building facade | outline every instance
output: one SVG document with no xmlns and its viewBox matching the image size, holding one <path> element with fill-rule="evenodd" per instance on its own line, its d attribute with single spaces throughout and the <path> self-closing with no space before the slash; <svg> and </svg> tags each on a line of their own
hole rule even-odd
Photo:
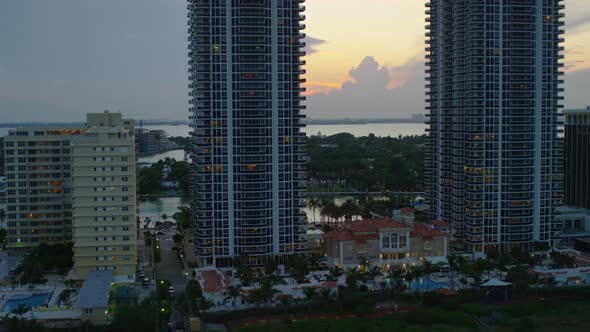
<svg viewBox="0 0 590 332">
<path fill-rule="evenodd" d="M 554 221 L 555 208 L 561 204 L 563 173 L 563 143 L 558 135 L 561 83 L 563 19 L 563 3 L 558 0 L 506 0 L 500 1 L 466 0 L 452 1 L 432 0 L 427 3 L 427 86 L 428 134 L 425 189 L 433 220 L 441 220 L 451 223 L 453 242 L 456 249 L 484 253 L 489 247 L 497 247 L 502 251 L 509 251 L 514 247 L 531 250 L 535 241 L 550 243 L 556 239 L 560 225 Z"/>
<path fill-rule="evenodd" d="M 586 209 L 590 209 L 590 105 L 584 110 L 567 110 L 564 112 L 565 116 L 565 203 L 567 205 Z"/>
<path fill-rule="evenodd" d="M 72 139 L 80 135 L 86 130 L 85 126 L 63 128 L 43 126 L 44 127 L 24 127 L 10 130 L 4 140 L 5 150 L 6 196 L 7 245 L 8 248 L 29 248 L 34 247 L 43 242 L 50 244 L 61 243 L 72 240 L 72 205 L 71 194 L 72 184 L 71 171 Z"/>
<path fill-rule="evenodd" d="M 74 242 L 74 269 L 78 278 L 85 278 L 89 270 L 112 269 L 114 275 L 134 275 L 136 262 L 136 169 L 133 121 L 122 119 L 121 113 L 105 113 L 88 114 L 86 125 L 71 127 L 28 127 L 11 130 L 5 138 L 7 187 L 7 243 L 9 248 L 31 249 L 43 242 L 50 244 Z"/>
<path fill-rule="evenodd" d="M 304 186 L 304 152 L 305 134 L 301 131 L 304 105 L 302 93 L 303 55 L 303 0 L 254 0 L 224 1 L 190 0 L 189 6 L 190 105 L 193 145 L 192 206 L 195 229 L 195 250 L 202 266 L 230 267 L 233 257 L 244 254 L 249 256 L 250 265 L 261 265 L 270 257 L 281 257 L 305 251 L 305 217 L 303 212 Z"/>
<path fill-rule="evenodd" d="M 87 129 L 83 134 L 73 139 L 72 149 L 73 191 L 73 216 L 74 270 L 77 278 L 85 278 L 90 270 L 112 270 L 114 276 L 129 276 L 129 280 L 134 280 L 137 257 L 136 200 L 136 167 L 134 125 L 133 120 L 122 119 L 121 113 L 100 113 L 88 114 Z"/>
<path fill-rule="evenodd" d="M 345 227 L 326 233 L 324 237 L 326 252 L 326 257 L 329 265 L 337 265 L 344 268 L 355 268 L 362 262 L 373 266 L 377 265 L 388 271 L 391 267 L 402 267 L 420 263 L 424 260 L 444 260 L 448 252 L 450 234 L 438 230 L 432 226 L 414 222 L 413 216 L 406 215 L 399 218 L 369 219 L 355 222 Z"/>
</svg>

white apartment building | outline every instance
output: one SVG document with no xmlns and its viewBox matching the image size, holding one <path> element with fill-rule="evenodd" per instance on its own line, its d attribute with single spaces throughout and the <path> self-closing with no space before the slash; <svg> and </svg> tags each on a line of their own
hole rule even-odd
<svg viewBox="0 0 590 332">
<path fill-rule="evenodd" d="M 136 208 L 136 198 L 134 121 L 122 119 L 121 113 L 104 113 L 88 114 L 88 131 L 73 140 L 73 156 L 72 160 L 73 178 L 73 229 L 74 251 L 74 271 L 77 278 L 85 278 L 90 270 L 112 270 L 114 276 L 128 276 L 131 281 L 134 277 L 136 262 Z"/>
</svg>

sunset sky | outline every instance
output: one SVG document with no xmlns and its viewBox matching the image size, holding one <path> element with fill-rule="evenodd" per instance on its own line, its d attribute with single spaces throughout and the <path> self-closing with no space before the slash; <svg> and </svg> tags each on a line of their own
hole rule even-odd
<svg viewBox="0 0 590 332">
<path fill-rule="evenodd" d="M 128 116 L 140 119 L 188 119 L 188 97 L 186 0 L 13 0 L 0 2 L 0 40 L 2 47 L 0 54 L 0 122 L 31 121 L 75 121 L 83 119 L 83 113 L 105 110 L 119 110 Z M 424 112 L 424 0 L 307 0 L 305 4 L 308 51 L 307 62 L 308 118 L 365 117 L 402 117 Z M 565 106 L 578 108 L 590 104 L 588 93 L 590 85 L 590 0 L 566 0 L 566 95 Z"/>
</svg>

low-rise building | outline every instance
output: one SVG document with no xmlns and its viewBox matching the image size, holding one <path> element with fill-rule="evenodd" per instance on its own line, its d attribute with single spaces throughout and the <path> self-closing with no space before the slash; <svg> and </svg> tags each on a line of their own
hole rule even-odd
<svg viewBox="0 0 590 332">
<path fill-rule="evenodd" d="M 113 275 L 112 271 L 108 270 L 103 270 L 101 271 L 90 271 L 81 289 L 80 289 L 78 305 L 81 311 L 80 316 L 80 321 L 88 321 L 94 325 L 105 325 L 108 321 L 108 314 L 109 296 Z"/>
<path fill-rule="evenodd" d="M 345 268 L 358 266 L 361 261 L 372 265 L 378 265 L 385 269 L 394 266 L 401 266 L 405 264 L 419 263 L 424 259 L 432 259 L 436 257 L 442 257 L 447 256 L 450 234 L 439 230 L 434 226 L 414 222 L 412 209 L 398 211 L 394 218 L 368 219 L 350 223 L 339 229 L 326 233 L 324 238 L 326 243 L 326 257 L 329 265 L 337 265 Z"/>
</svg>

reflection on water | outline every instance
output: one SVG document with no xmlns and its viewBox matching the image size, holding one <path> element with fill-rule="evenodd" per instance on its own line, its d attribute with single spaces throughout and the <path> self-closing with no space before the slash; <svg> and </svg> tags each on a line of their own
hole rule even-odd
<svg viewBox="0 0 590 332">
<path fill-rule="evenodd" d="M 183 206 L 188 206 L 190 201 L 186 198 L 176 197 L 164 197 L 160 198 L 151 200 L 141 200 L 139 204 L 139 215 L 141 223 L 140 227 L 143 228 L 145 218 L 148 217 L 153 221 L 165 221 L 161 216 L 165 214 L 169 218 L 165 220 L 173 221 L 172 217 L 175 213 L 179 212 L 178 207 Z M 153 224 L 149 226 L 153 226 Z"/>
<path fill-rule="evenodd" d="M 158 162 L 159 160 L 163 160 L 166 158 L 177 159 L 175 160 L 180 161 L 184 160 L 184 150 L 173 150 L 167 152 L 150 156 L 139 157 L 138 160 L 140 164 L 150 164 Z"/>
</svg>

